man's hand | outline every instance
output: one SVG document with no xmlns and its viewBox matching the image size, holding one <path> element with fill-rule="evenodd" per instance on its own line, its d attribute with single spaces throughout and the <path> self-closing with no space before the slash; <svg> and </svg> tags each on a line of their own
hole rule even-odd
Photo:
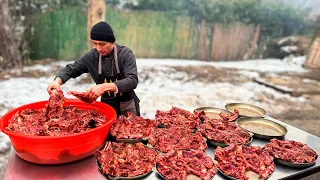
<svg viewBox="0 0 320 180">
<path fill-rule="evenodd" d="M 60 86 L 62 85 L 62 80 L 61 79 L 57 77 L 54 82 L 48 85 L 47 90 L 49 94 L 51 94 L 53 89 L 60 90 Z"/>
<path fill-rule="evenodd" d="M 117 88 L 115 84 L 111 83 L 104 83 L 102 84 L 96 85 L 90 88 L 86 93 L 89 98 L 96 99 L 103 94 L 108 91 L 111 92 L 116 92 Z"/>
</svg>

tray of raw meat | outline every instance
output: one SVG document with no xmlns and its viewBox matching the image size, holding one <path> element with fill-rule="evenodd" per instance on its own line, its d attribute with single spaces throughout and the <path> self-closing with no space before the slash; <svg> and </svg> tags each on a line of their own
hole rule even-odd
<svg viewBox="0 0 320 180">
<path fill-rule="evenodd" d="M 311 166 L 315 164 L 318 157 L 318 154 L 312 149 L 305 144 L 304 144 L 300 142 L 289 140 L 285 140 L 271 139 L 269 143 L 265 145 L 263 150 L 267 152 L 276 159 L 273 160 L 278 163 L 287 166 L 300 168 L 307 167 Z"/>
<path fill-rule="evenodd" d="M 105 148 L 95 153 L 97 159 L 97 163 L 99 171 L 108 178 L 113 180 L 118 179 L 128 180 L 137 179 L 144 177 L 150 174 L 155 166 L 157 153 L 152 149 L 139 142 L 135 144 L 127 143 L 107 142 Z"/>
</svg>

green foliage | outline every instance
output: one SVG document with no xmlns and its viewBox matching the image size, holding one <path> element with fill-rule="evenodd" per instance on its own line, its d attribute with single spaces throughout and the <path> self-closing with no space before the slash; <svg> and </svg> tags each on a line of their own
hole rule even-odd
<svg viewBox="0 0 320 180">
<path fill-rule="evenodd" d="M 154 58 L 165 58 L 169 57 L 180 58 L 196 58 L 196 56 L 193 49 L 196 49 L 197 33 L 194 22 L 188 17 L 167 16 L 166 14 L 161 12 L 141 11 L 119 11 L 115 9 L 108 8 L 107 11 L 106 20 L 113 28 L 116 38 L 116 42 L 130 47 L 135 53 L 137 57 Z"/>
<path fill-rule="evenodd" d="M 119 5 L 120 5 L 120 0 L 106 0 L 107 7 L 108 6 L 115 7 Z"/>
<path fill-rule="evenodd" d="M 42 16 L 46 16 L 50 12 L 54 11 L 55 9 L 64 8 L 77 7 L 81 9 L 82 11 L 87 9 L 87 0 L 70 0 L 66 1 L 56 0 L 10 0 L 9 3 L 10 13 L 14 22 L 16 30 L 16 37 L 19 41 L 17 42 L 22 54 L 23 60 L 29 60 L 30 56 L 38 58 L 45 54 L 50 54 L 49 58 L 50 57 L 59 57 L 59 53 L 55 52 L 55 49 L 49 49 L 53 46 L 46 44 L 47 47 L 43 47 L 43 44 L 39 44 L 39 48 L 41 49 L 41 52 L 34 52 L 33 49 L 35 45 L 34 42 L 39 42 L 37 38 L 40 38 L 36 35 L 43 33 L 41 31 L 43 27 L 40 26 L 43 24 L 36 24 L 39 22 L 35 22 Z M 40 28 L 35 30 L 34 25 Z M 53 29 L 55 29 L 57 25 L 53 24 L 54 25 Z M 52 37 L 49 33 L 48 38 Z M 56 42 L 55 38 L 51 41 Z M 48 32 L 53 32 L 53 30 L 49 30 Z M 44 41 L 40 40 L 41 42 L 48 41 L 44 40 Z M 35 34 L 36 31 L 39 34 Z M 77 45 L 73 47 L 78 47 Z M 35 38 L 36 40 L 32 39 Z M 44 49 L 49 48 L 46 50 Z"/>
<path fill-rule="evenodd" d="M 170 57 L 175 58 L 197 58 L 197 54 L 198 30 L 197 32 L 195 21 L 188 17 L 167 16 L 166 13 L 146 11 L 119 11 L 114 8 L 107 8 L 106 20 L 113 28 L 116 38 L 117 43 L 130 47 L 135 53 L 136 57 L 155 58 L 166 58 Z M 33 37 L 31 44 L 32 50 L 31 55 L 32 59 L 52 58 L 59 59 L 68 59 L 77 58 L 84 54 L 87 50 L 87 38 L 86 13 L 79 8 L 61 8 L 44 14 L 36 19 L 32 26 L 34 30 Z"/>
<path fill-rule="evenodd" d="M 178 15 L 185 15 L 187 14 L 193 17 L 199 22 L 203 19 L 210 23 L 222 23 L 226 24 L 238 21 L 250 24 L 259 24 L 264 29 L 266 34 L 274 36 L 280 35 L 281 36 L 286 36 L 294 34 L 299 34 L 306 33 L 306 29 L 310 29 L 312 22 L 307 19 L 309 11 L 308 9 L 298 9 L 288 5 L 284 4 L 279 1 L 248 0 L 174 0 L 176 1 L 168 0 L 137 0 L 138 4 L 134 6 L 131 2 L 124 7 L 133 9 L 152 10 L 170 12 L 174 11 Z"/>
<path fill-rule="evenodd" d="M 79 8 L 69 8 L 68 9 L 64 8 L 60 9 L 56 9 L 52 12 L 48 12 L 37 18 L 32 25 L 34 30 L 33 37 L 31 44 L 31 50 L 32 48 L 31 57 L 33 59 L 49 58 L 62 59 L 70 59 L 79 57 L 84 54 L 87 50 L 87 20 L 84 12 Z"/>
<path fill-rule="evenodd" d="M 138 4 L 136 5 L 132 2 L 127 3 L 125 6 L 125 7 L 137 10 L 143 10 L 162 11 L 169 11 L 176 10 L 176 11 L 180 10 L 183 6 L 183 0 L 177 0 L 173 1 L 171 0 L 163 0 L 159 1 L 153 0 L 138 0 Z"/>
</svg>

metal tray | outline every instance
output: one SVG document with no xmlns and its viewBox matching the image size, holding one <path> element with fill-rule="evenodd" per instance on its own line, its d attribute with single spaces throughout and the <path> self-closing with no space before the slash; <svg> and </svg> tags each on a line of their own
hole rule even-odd
<svg viewBox="0 0 320 180">
<path fill-rule="evenodd" d="M 274 158 L 274 161 L 285 166 L 296 168 L 304 168 L 309 167 L 313 165 L 315 165 L 316 161 L 315 161 L 311 163 L 294 163 L 282 160 L 278 158 Z"/>
<path fill-rule="evenodd" d="M 132 177 L 117 177 L 107 174 L 103 173 L 103 172 L 100 166 L 101 166 L 101 165 L 97 159 L 96 162 L 96 163 L 98 167 L 98 170 L 105 176 L 109 179 L 114 180 L 130 180 L 139 179 L 144 177 L 148 175 L 154 171 L 152 169 L 148 172 L 147 173 Z"/>
<path fill-rule="evenodd" d="M 230 111 L 228 112 L 233 112 L 235 108 L 236 109 L 239 111 L 239 116 L 250 117 L 264 117 L 266 115 L 266 111 L 263 109 L 257 106 L 249 104 L 241 103 L 230 103 L 226 105 L 225 106 L 226 110 Z"/>
<path fill-rule="evenodd" d="M 201 107 L 194 110 L 198 112 L 205 111 L 203 112 L 207 115 L 206 116 L 212 119 L 222 119 L 222 117 L 220 115 L 221 112 L 225 114 L 232 114 L 232 113 L 226 110 L 218 108 L 212 107 Z"/>
<path fill-rule="evenodd" d="M 187 174 L 186 180 L 201 180 L 201 178 L 200 177 L 193 174 Z M 154 171 L 161 179 L 165 180 L 166 178 L 157 170 L 157 166 L 156 165 L 153 169 L 153 173 Z M 210 180 L 214 179 L 214 177 L 215 175 L 211 177 Z"/>
<path fill-rule="evenodd" d="M 230 145 L 223 143 L 212 140 L 207 139 L 207 142 L 212 145 L 217 146 L 219 146 L 223 148 L 226 147 L 227 147 Z M 248 143 L 244 144 L 245 145 L 250 146 L 251 143 L 253 139 L 253 137 L 252 135 Z"/>
<path fill-rule="evenodd" d="M 246 171 L 246 176 L 247 176 L 249 180 L 259 180 L 260 178 L 259 179 L 259 174 L 253 171 L 249 170 L 250 171 Z M 231 176 L 225 175 L 223 171 L 218 168 L 218 171 L 224 176 L 229 179 L 235 180 L 239 180 Z M 266 178 L 267 180 L 272 174 L 272 173 Z"/>
<path fill-rule="evenodd" d="M 263 139 L 270 139 L 275 138 L 280 139 L 284 138 L 287 133 L 287 128 L 284 126 L 271 120 L 270 120 L 263 118 L 241 118 L 236 121 L 236 124 L 247 131 L 248 131 L 254 134 L 255 137 Z"/>
<path fill-rule="evenodd" d="M 146 145 L 147 147 L 152 149 L 158 154 L 163 154 L 163 152 L 159 150 L 154 147 L 148 142 Z"/>
<path fill-rule="evenodd" d="M 315 165 L 316 161 L 318 157 L 318 155 L 316 158 L 314 162 L 308 163 L 293 163 L 288 161 L 282 160 L 282 159 L 271 156 L 272 157 L 273 157 L 274 162 L 275 162 L 282 165 L 295 168 L 304 168 L 309 167 Z M 262 149 L 264 152 L 264 147 Z M 313 149 L 310 150 L 314 151 L 316 153 Z"/>
<path fill-rule="evenodd" d="M 149 139 L 146 137 L 143 138 L 133 139 L 120 139 L 116 140 L 116 142 L 131 143 L 136 143 L 146 141 Z"/>
<path fill-rule="evenodd" d="M 159 175 L 163 180 L 167 179 L 157 170 L 157 165 L 155 165 L 154 169 L 153 167 L 153 172 L 157 173 L 158 177 Z"/>
<path fill-rule="evenodd" d="M 224 176 L 228 178 L 228 179 L 237 180 L 237 179 L 231 176 L 229 176 L 225 174 L 224 173 L 223 171 L 218 168 L 217 168 L 220 173 Z"/>
</svg>

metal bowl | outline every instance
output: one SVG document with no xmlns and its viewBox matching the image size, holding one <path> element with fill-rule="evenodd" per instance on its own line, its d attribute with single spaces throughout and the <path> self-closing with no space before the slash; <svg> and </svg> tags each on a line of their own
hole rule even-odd
<svg viewBox="0 0 320 180">
<path fill-rule="evenodd" d="M 284 126 L 274 121 L 263 118 L 241 118 L 236 121 L 236 124 L 247 131 L 248 131 L 254 134 L 255 137 L 263 139 L 270 139 L 275 138 L 280 139 L 284 138 L 287 133 L 287 128 Z"/>
<path fill-rule="evenodd" d="M 248 117 L 264 117 L 266 115 L 266 111 L 263 109 L 257 106 L 249 104 L 241 103 L 230 103 L 224 106 L 229 112 L 233 112 L 234 110 L 235 109 L 239 111 L 239 116 Z"/>
</svg>

